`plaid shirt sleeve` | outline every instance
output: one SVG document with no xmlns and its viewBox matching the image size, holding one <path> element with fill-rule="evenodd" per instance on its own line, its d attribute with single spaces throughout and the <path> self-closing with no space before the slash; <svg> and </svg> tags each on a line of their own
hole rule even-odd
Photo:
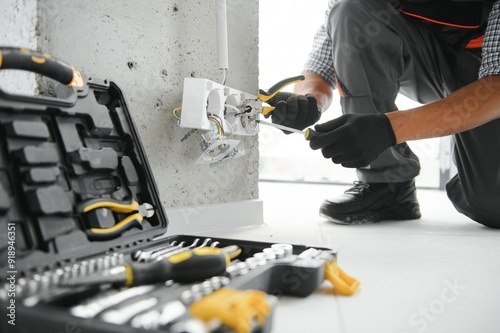
<svg viewBox="0 0 500 333">
<path fill-rule="evenodd" d="M 327 33 L 327 29 L 326 28 L 330 12 L 334 4 L 335 0 L 329 0 L 328 8 L 325 14 L 325 22 L 320 26 L 315 35 L 313 42 L 312 48 L 303 69 L 306 72 L 311 72 L 317 74 L 327 81 L 334 89 L 335 85 L 335 71 L 333 66 L 332 51 L 332 42 Z"/>
<path fill-rule="evenodd" d="M 491 75 L 500 75 L 500 1 L 496 1 L 488 19 L 488 23 L 483 43 L 482 52 L 482 61 L 479 72 L 479 76 L 480 78 Z"/>
</svg>

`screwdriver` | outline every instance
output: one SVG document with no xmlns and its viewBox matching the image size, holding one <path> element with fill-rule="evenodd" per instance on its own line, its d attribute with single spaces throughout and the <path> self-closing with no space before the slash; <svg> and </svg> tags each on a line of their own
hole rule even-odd
<svg viewBox="0 0 500 333">
<path fill-rule="evenodd" d="M 304 131 L 285 126 L 273 123 L 260 120 L 256 120 L 256 122 L 265 125 L 277 128 L 282 130 L 300 134 L 304 135 L 305 139 L 309 141 L 319 136 L 318 132 L 310 128 L 308 128 Z"/>
<path fill-rule="evenodd" d="M 189 283 L 206 279 L 214 276 L 223 274 L 231 259 L 235 253 L 239 254 L 242 250 L 236 247 L 221 248 L 201 247 L 193 250 L 189 249 L 173 255 L 162 260 L 149 263 L 141 263 L 137 262 L 122 266 L 115 267 L 92 275 L 79 277 L 66 281 L 66 286 L 73 286 L 93 284 L 105 284 L 110 283 L 114 285 L 124 285 L 129 287 L 152 284 L 171 280 L 181 283 Z"/>
</svg>

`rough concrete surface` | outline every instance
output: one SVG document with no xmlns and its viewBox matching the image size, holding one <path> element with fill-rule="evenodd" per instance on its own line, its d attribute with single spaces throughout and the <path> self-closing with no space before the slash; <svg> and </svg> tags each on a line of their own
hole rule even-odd
<svg viewBox="0 0 500 333">
<path fill-rule="evenodd" d="M 0 46 L 24 47 L 36 49 L 36 27 L 37 19 L 36 14 L 37 0 L 0 0 L 0 8 L 2 8 L 0 14 Z M 31 73 L 9 70 L 7 71 L 0 71 L 0 87 L 5 90 L 12 93 L 27 94 L 33 94 L 36 89 L 35 75 Z"/>
<path fill-rule="evenodd" d="M 131 0 L 83 1 L 62 0 L 38 1 L 39 33 L 38 48 L 66 61 L 89 77 L 106 78 L 116 83 L 122 90 L 139 131 L 160 190 L 160 195 L 166 207 L 192 206 L 245 200 L 258 198 L 258 137 L 242 138 L 246 154 L 238 159 L 229 160 L 213 166 L 192 164 L 202 152 L 196 141 L 202 133 L 195 133 L 181 143 L 188 130 L 178 128 L 171 111 L 181 105 L 183 82 L 184 77 L 201 77 L 220 82 L 222 75 L 217 66 L 214 1 L 170 0 L 135 1 Z M 256 95 L 258 88 L 258 0 L 236 0 L 227 2 L 229 53 L 229 72 L 226 85 Z"/>
</svg>

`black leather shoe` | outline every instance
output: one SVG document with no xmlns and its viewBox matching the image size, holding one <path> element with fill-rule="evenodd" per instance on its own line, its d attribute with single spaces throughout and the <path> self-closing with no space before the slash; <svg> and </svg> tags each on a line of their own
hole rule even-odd
<svg viewBox="0 0 500 333">
<path fill-rule="evenodd" d="M 341 196 L 335 199 L 326 199 L 322 204 L 320 208 L 320 215 L 330 221 L 341 224 L 365 224 L 378 222 L 384 220 L 404 220 L 417 219 L 421 217 L 419 206 L 416 196 L 416 190 L 414 181 L 394 183 L 364 183 L 358 181 L 354 182 L 354 186 L 348 190 Z"/>
</svg>

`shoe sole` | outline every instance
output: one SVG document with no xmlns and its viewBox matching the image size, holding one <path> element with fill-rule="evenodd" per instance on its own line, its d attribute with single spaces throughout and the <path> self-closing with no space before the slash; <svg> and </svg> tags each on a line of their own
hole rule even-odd
<svg viewBox="0 0 500 333">
<path fill-rule="evenodd" d="M 385 220 L 410 220 L 419 219 L 421 215 L 418 203 L 413 203 L 403 206 L 391 207 L 387 209 L 374 212 L 375 211 L 370 211 L 358 212 L 354 214 L 331 214 L 326 207 L 320 207 L 320 216 L 328 220 L 337 224 L 350 225 L 373 224 Z"/>
</svg>

